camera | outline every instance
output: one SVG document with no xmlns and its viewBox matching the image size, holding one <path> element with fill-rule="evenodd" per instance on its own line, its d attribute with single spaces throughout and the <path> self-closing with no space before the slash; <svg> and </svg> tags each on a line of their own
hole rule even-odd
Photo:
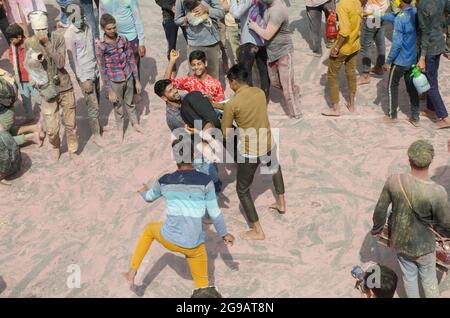
<svg viewBox="0 0 450 318">
<path fill-rule="evenodd" d="M 355 288 L 355 289 L 359 289 L 360 291 L 364 293 L 368 291 L 366 290 L 365 285 L 365 278 L 366 272 L 361 266 L 357 265 L 356 265 L 352 268 L 351 273 L 351 275 L 356 279 Z"/>
</svg>

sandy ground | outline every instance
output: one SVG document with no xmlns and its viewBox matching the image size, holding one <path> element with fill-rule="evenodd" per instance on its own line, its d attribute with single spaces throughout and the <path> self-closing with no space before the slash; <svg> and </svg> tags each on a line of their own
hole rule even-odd
<svg viewBox="0 0 450 318">
<path fill-rule="evenodd" d="M 378 122 L 387 103 L 386 78 L 373 78 L 371 84 L 360 88 L 357 97 L 358 113 L 337 119 L 322 118 L 319 113 L 326 108 L 326 58 L 318 59 L 307 56 L 309 33 L 304 1 L 288 2 L 295 49 L 295 77 L 302 90 L 302 107 L 306 118 L 300 122 L 289 120 L 280 104 L 281 94 L 273 89 L 273 99 L 269 106 L 271 126 L 280 130 L 280 150 L 287 192 L 288 213 L 282 217 L 267 209 L 273 197 L 270 177 L 257 174 L 252 191 L 267 239 L 259 242 L 236 241 L 234 247 L 226 248 L 212 228 L 207 230 L 207 243 L 210 279 L 226 297 L 359 297 L 349 270 L 353 265 L 370 260 L 379 261 L 400 272 L 393 253 L 375 242 L 369 234 L 373 210 L 386 178 L 391 174 L 408 170 L 406 151 L 408 145 L 415 140 L 423 138 L 432 142 L 436 149 L 436 158 L 432 166 L 433 179 L 450 189 L 449 155 L 447 151 L 448 130 L 436 131 L 429 120 L 423 119 L 418 130 L 407 123 L 405 114 L 400 114 L 401 122 L 390 126 Z M 81 154 L 79 162 L 71 162 L 66 152 L 55 165 L 49 158 L 49 146 L 47 140 L 42 150 L 33 145 L 23 148 L 24 168 L 11 187 L 0 187 L 0 297 L 189 297 L 194 286 L 185 261 L 181 256 L 169 253 L 158 244 L 154 244 L 143 263 L 137 277 L 138 293 L 131 291 L 119 273 L 126 271 L 137 239 L 146 223 L 164 219 L 163 199 L 148 205 L 135 192 L 141 184 L 175 168 L 170 156 L 170 134 L 165 122 L 165 106 L 153 92 L 154 81 L 162 77 L 166 63 L 166 43 L 161 23 L 161 9 L 152 1 L 139 0 L 145 23 L 148 53 L 142 64 L 145 92 L 138 106 L 145 134 L 139 135 L 128 129 L 122 144 L 119 136 L 110 132 L 105 133 L 106 148 L 100 149 L 90 140 L 85 106 L 77 87 L 78 126 Z M 248 226 L 240 211 L 235 188 L 235 168 L 229 166 L 219 168 L 225 187 L 220 202 L 230 233 L 237 234 Z M 440 74 L 441 92 L 446 103 L 450 106 L 450 62 L 443 59 Z M 81 270 L 81 288 L 67 288 L 71 264 L 77 264 Z M 0 54 L 0 67 L 11 70 L 7 58 L 5 42 L 1 37 Z M 103 124 L 112 116 L 109 103 L 102 96 L 101 109 Z M 185 42 L 180 33 L 179 44 L 183 58 L 180 74 L 187 73 Z M 450 296 L 449 279 L 440 283 L 442 295 Z M 57 14 L 53 0 L 48 2 L 48 9 L 54 22 Z M 403 83 L 400 103 L 403 110 L 408 105 Z M 404 296 L 403 284 L 399 282 L 398 295 Z"/>
</svg>

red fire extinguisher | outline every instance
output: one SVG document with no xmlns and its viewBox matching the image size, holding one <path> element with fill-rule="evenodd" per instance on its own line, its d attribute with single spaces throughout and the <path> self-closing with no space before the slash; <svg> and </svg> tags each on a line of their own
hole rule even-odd
<svg viewBox="0 0 450 318">
<path fill-rule="evenodd" d="M 333 11 L 329 11 L 329 14 L 327 19 L 326 30 L 326 36 L 328 40 L 335 40 L 337 37 L 338 32 L 336 22 L 336 13 Z"/>
</svg>

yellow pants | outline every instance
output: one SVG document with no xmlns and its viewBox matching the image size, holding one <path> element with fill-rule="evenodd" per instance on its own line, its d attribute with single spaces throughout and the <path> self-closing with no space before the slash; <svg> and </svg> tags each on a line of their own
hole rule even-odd
<svg viewBox="0 0 450 318">
<path fill-rule="evenodd" d="M 178 252 L 185 255 L 195 284 L 195 288 L 201 288 L 208 287 L 207 255 L 204 243 L 195 248 L 189 249 L 180 247 L 167 241 L 161 236 L 160 231 L 163 223 L 151 223 L 147 225 L 138 242 L 130 266 L 132 270 L 137 270 L 151 245 L 154 239 L 160 243 L 167 249 L 174 252 Z"/>
</svg>

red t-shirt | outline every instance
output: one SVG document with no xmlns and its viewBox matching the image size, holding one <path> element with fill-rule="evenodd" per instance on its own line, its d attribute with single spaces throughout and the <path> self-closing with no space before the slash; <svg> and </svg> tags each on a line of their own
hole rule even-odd
<svg viewBox="0 0 450 318">
<path fill-rule="evenodd" d="M 24 44 L 21 44 L 21 45 L 17 47 L 18 56 L 18 60 L 17 58 L 20 74 L 20 78 L 21 82 L 28 82 L 29 80 L 29 75 L 24 65 L 25 57 L 25 51 Z M 13 52 L 12 47 L 12 43 L 9 49 L 9 57 L 10 63 L 14 66 Z"/>
<path fill-rule="evenodd" d="M 187 77 L 177 78 L 172 81 L 173 86 L 177 89 L 182 90 L 189 92 L 195 91 L 199 91 L 205 94 L 211 95 L 214 102 L 220 102 L 224 100 L 224 90 L 220 82 L 216 79 L 209 75 L 204 81 L 199 81 L 195 76 L 191 76 Z"/>
</svg>

